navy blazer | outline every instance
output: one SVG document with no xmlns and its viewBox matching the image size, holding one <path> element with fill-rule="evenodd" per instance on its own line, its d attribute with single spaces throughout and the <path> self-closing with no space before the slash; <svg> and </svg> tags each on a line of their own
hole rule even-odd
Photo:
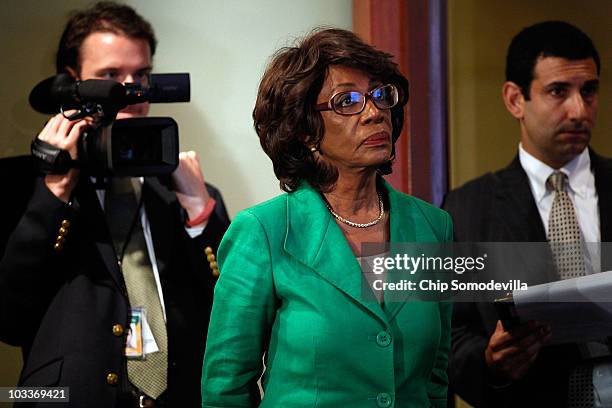
<svg viewBox="0 0 612 408">
<path fill-rule="evenodd" d="M 114 407 L 128 388 L 124 348 L 129 316 L 129 303 L 124 283 L 95 190 L 87 178 L 81 178 L 74 192 L 72 207 L 58 200 L 45 186 L 40 176 L 32 185 L 32 192 L 23 215 L 9 239 L 0 266 L 0 340 L 22 348 L 25 362 L 19 382 L 19 386 L 70 386 L 70 407 Z M 183 212 L 175 195 L 156 178 L 146 178 L 142 191 L 144 204 L 150 224 L 166 309 L 169 357 L 167 394 L 169 406 L 200 406 L 200 374 L 214 281 L 204 250 L 209 246 L 215 251 L 229 222 L 219 191 L 209 186 L 209 190 L 220 205 L 201 236 L 191 239 L 185 231 Z M 64 244 L 54 248 L 62 225 L 67 231 Z"/>
</svg>

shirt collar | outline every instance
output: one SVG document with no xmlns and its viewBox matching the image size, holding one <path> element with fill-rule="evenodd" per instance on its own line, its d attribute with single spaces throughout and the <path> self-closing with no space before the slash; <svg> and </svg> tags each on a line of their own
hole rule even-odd
<svg viewBox="0 0 612 408">
<path fill-rule="evenodd" d="M 568 175 L 569 186 L 570 190 L 584 199 L 595 192 L 594 177 L 591 168 L 591 164 L 588 149 L 585 148 L 582 153 L 574 158 L 558 170 Z M 549 192 L 546 187 L 546 179 L 556 170 L 542 162 L 524 150 L 521 143 L 519 146 L 519 158 L 521 165 L 527 174 L 535 200 L 539 203 Z"/>
</svg>

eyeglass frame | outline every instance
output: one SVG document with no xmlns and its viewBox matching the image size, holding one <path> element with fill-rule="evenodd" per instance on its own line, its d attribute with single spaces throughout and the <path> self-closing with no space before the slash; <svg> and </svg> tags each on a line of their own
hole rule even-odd
<svg viewBox="0 0 612 408">
<path fill-rule="evenodd" d="M 327 102 L 323 102 L 315 105 L 315 111 L 332 111 L 340 115 L 345 116 L 349 116 L 361 114 L 364 110 L 367 104 L 369 98 L 373 103 L 379 110 L 387 110 L 391 109 L 396 106 L 400 102 L 399 89 L 394 83 L 390 83 L 380 85 L 365 93 L 358 91 L 340 91 L 335 93 L 331 96 Z M 364 101 L 362 106 L 360 110 L 356 112 L 352 113 L 343 113 L 339 112 L 333 107 L 332 102 L 333 99 L 340 94 L 350 93 L 353 92 L 358 92 L 364 96 Z M 392 105 L 386 108 L 382 108 L 377 105 L 376 100 L 372 96 L 373 92 L 379 89 L 388 86 L 392 86 L 395 90 L 397 99 Z"/>
</svg>

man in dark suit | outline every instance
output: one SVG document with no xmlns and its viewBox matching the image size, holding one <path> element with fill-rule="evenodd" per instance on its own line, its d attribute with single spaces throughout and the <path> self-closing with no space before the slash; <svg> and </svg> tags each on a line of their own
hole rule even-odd
<svg viewBox="0 0 612 408">
<path fill-rule="evenodd" d="M 72 168 L 65 174 L 40 175 L 24 191 L 32 190 L 23 215 L 9 239 L 0 266 L 0 340 L 22 347 L 25 362 L 19 383 L 22 387 L 41 386 L 69 387 L 69 407 L 200 407 L 200 376 L 215 274 L 217 270 L 214 253 L 230 221 L 218 190 L 205 183 L 194 151 L 179 154 L 179 165 L 169 181 L 155 177 L 135 178 L 110 177 L 107 187 L 94 182 L 88 174 Z M 62 36 L 57 56 L 57 72 L 67 72 L 77 79 L 99 78 L 147 85 L 156 43 L 151 26 L 129 6 L 104 2 L 73 15 Z M 71 121 L 59 114 L 48 121 L 38 138 L 70 153 L 77 160 L 77 141 L 90 119 Z M 118 119 L 148 115 L 148 102 L 127 107 L 118 114 Z M 23 169 L 29 169 L 31 165 L 26 157 L 11 162 Z M 20 180 L 28 179 L 26 171 Z M 112 190 L 120 184 L 123 190 Z"/>
<path fill-rule="evenodd" d="M 544 22 L 524 29 L 513 39 L 508 51 L 503 98 L 506 108 L 518 121 L 520 128 L 519 154 L 508 167 L 478 178 L 448 194 L 444 207 L 453 216 L 456 241 L 487 242 L 541 242 L 551 239 L 551 209 L 557 196 L 548 180 L 550 175 L 557 172 L 567 181 L 565 190 L 572 203 L 582 239 L 586 242 L 603 242 L 612 240 L 612 161 L 598 156 L 588 146 L 597 111 L 600 62 L 598 54 L 590 39 L 577 28 L 562 22 Z M 453 319 L 453 344 L 449 371 L 452 386 L 455 392 L 476 407 L 555 407 L 576 406 L 576 389 L 569 390 L 569 380 L 576 367 L 594 355 L 585 355 L 583 345 L 571 344 L 553 346 L 547 345 L 551 328 L 543 322 L 530 322 L 508 332 L 502 327 L 492 304 L 478 303 L 456 303 Z M 592 386 L 589 370 L 583 391 L 587 392 Z M 599 399 L 597 389 L 589 398 Z M 595 271 L 601 270 L 599 265 L 593 265 Z M 592 400 L 583 406 L 593 406 Z"/>
</svg>

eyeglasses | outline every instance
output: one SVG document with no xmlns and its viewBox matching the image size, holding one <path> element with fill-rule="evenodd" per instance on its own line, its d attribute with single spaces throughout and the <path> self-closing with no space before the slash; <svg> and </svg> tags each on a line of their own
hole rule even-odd
<svg viewBox="0 0 612 408">
<path fill-rule="evenodd" d="M 399 102 L 399 96 L 397 87 L 392 84 L 385 84 L 373 89 L 365 94 L 358 91 L 345 91 L 334 94 L 328 102 L 317 104 L 314 108 L 318 111 L 325 111 L 332 110 L 338 114 L 343 115 L 353 115 L 361 113 L 364 109 L 368 99 L 371 99 L 374 104 L 378 109 L 385 110 L 393 107 Z"/>
</svg>

